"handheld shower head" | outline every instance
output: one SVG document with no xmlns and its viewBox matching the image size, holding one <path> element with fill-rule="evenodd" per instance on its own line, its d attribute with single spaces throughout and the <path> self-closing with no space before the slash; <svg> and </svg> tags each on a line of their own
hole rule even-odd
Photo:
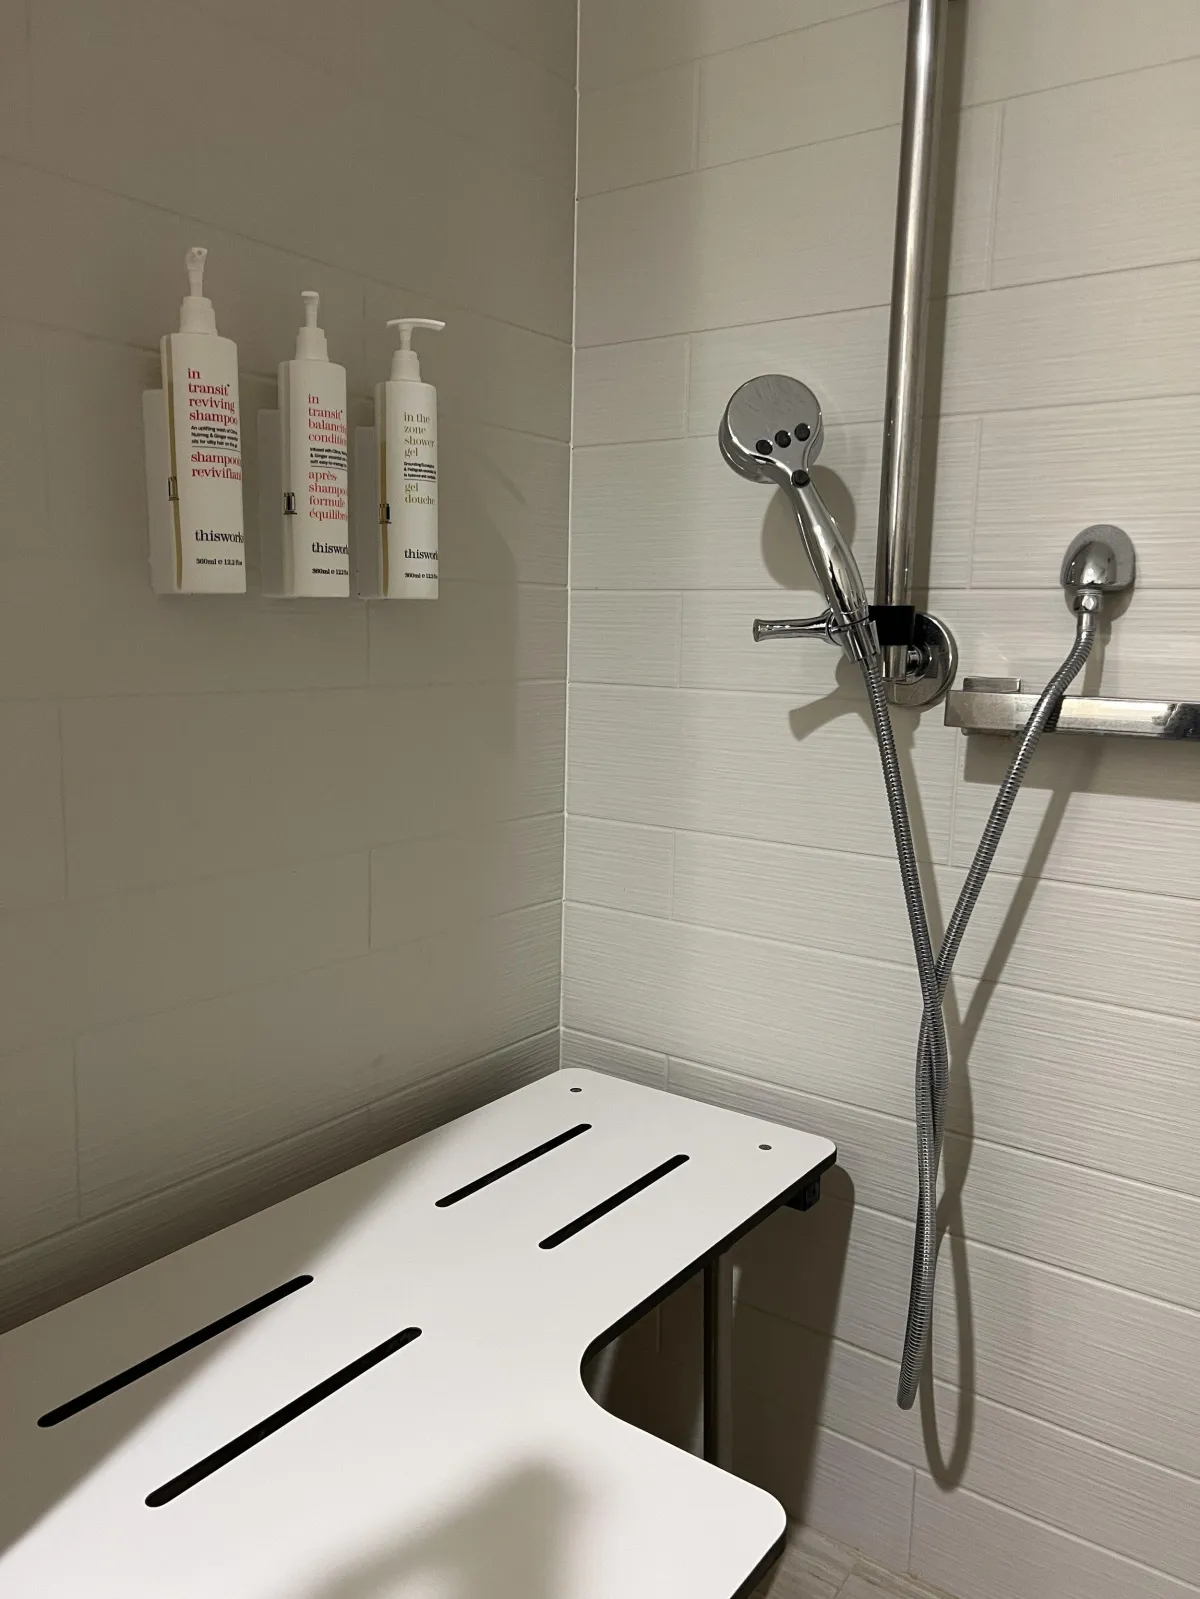
<svg viewBox="0 0 1200 1599">
<path fill-rule="evenodd" d="M 812 481 L 811 470 L 823 444 L 823 421 L 820 405 L 812 391 L 795 379 L 777 374 L 760 376 L 742 385 L 730 399 L 719 428 L 718 441 L 724 459 L 738 474 L 754 482 L 776 485 L 787 495 L 797 520 L 801 539 L 829 604 L 829 634 L 842 643 L 852 660 L 875 659 L 878 649 L 870 619 L 869 601 L 858 566 L 833 517 Z"/>
</svg>

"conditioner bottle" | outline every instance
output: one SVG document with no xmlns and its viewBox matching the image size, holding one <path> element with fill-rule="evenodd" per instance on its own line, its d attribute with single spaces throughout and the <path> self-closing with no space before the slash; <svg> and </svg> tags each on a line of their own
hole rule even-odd
<svg viewBox="0 0 1200 1599">
<path fill-rule="evenodd" d="M 326 335 L 317 323 L 319 296 L 316 291 L 302 291 L 306 319 L 298 334 L 295 359 L 280 364 L 278 382 L 283 504 L 283 589 L 288 595 L 345 597 L 349 592 L 347 392 L 346 368 L 329 361 Z"/>
</svg>

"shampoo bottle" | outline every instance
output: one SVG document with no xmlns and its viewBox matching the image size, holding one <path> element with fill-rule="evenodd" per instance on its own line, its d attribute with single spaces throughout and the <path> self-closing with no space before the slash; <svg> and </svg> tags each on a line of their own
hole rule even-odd
<svg viewBox="0 0 1200 1599">
<path fill-rule="evenodd" d="M 179 331 L 161 339 L 161 356 L 169 466 L 170 559 L 159 564 L 157 587 L 168 592 L 243 592 L 246 587 L 240 419 L 236 344 L 218 335 L 212 301 L 203 295 L 205 248 L 191 248 L 185 257 L 190 290 L 182 303 Z"/>
<path fill-rule="evenodd" d="M 344 596 L 349 594 L 347 388 L 345 367 L 329 362 L 326 335 L 317 324 L 319 297 L 316 291 L 302 291 L 306 319 L 298 334 L 295 360 L 280 363 L 278 381 L 283 497 L 283 584 L 285 593 L 301 596 Z"/>
<path fill-rule="evenodd" d="M 389 381 L 376 385 L 375 421 L 378 464 L 381 595 L 391 598 L 436 599 L 438 594 L 438 502 L 436 389 L 421 381 L 418 355 L 410 346 L 414 328 L 444 329 L 444 321 L 402 317 L 386 324 L 399 330 L 401 344 L 394 354 Z"/>
</svg>

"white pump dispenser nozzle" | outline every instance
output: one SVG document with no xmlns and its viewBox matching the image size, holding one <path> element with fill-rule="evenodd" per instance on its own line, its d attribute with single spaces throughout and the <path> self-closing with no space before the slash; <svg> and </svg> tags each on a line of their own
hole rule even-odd
<svg viewBox="0 0 1200 1599">
<path fill-rule="evenodd" d="M 205 297 L 203 291 L 204 268 L 208 250 L 204 247 L 193 247 L 187 251 L 185 262 L 189 283 L 189 294 L 182 300 L 179 332 L 187 333 L 217 334 L 215 315 L 211 300 Z"/>
<path fill-rule="evenodd" d="M 326 334 L 318 325 L 319 292 L 307 290 L 300 293 L 305 309 L 305 324 L 298 330 L 295 359 L 328 361 L 328 346 Z"/>
<path fill-rule="evenodd" d="M 386 326 L 398 328 L 400 334 L 401 344 L 394 354 L 390 374 L 390 380 L 420 381 L 420 370 L 418 354 L 411 347 L 412 330 L 420 328 L 438 331 L 445 329 L 446 322 L 432 319 L 414 318 L 389 319 Z"/>
</svg>

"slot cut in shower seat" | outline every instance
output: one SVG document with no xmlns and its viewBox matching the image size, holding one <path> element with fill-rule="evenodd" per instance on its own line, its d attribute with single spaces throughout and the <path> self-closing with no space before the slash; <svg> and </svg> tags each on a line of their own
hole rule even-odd
<svg viewBox="0 0 1200 1599">
<path fill-rule="evenodd" d="M 723 1457 L 728 1311 L 726 1249 L 784 1203 L 807 1205 L 836 1149 L 823 1138 L 588 1071 L 570 1070 L 543 1079 L 28 1323 L 0 1339 L 0 1591 L 9 1599 L 498 1599 L 727 1599 L 750 1592 L 783 1547 L 785 1512 L 769 1494 L 606 1413 L 584 1390 L 580 1363 L 698 1270 L 706 1274 L 706 1454 Z"/>
</svg>

